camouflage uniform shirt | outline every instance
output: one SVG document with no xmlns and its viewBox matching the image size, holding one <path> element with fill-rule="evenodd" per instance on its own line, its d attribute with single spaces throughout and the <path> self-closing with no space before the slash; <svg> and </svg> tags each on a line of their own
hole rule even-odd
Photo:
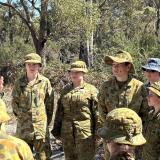
<svg viewBox="0 0 160 160">
<path fill-rule="evenodd" d="M 123 85 L 124 86 L 119 87 L 118 83 L 115 77 L 111 77 L 109 80 L 103 83 L 100 89 L 98 97 L 99 105 L 99 112 L 102 123 L 106 122 L 105 121 L 105 118 L 107 114 L 107 113 L 116 108 L 125 107 L 125 106 L 128 107 L 138 113 L 141 117 L 142 118 L 146 113 L 146 109 L 148 109 L 145 90 L 142 82 L 141 82 L 134 78 L 130 77 L 128 79 Z"/>
<path fill-rule="evenodd" d="M 143 132 L 145 133 L 143 133 L 146 139 L 147 143 L 144 145 L 142 155 L 143 153 L 143 159 L 146 160 L 160 160 L 160 111 L 156 113 L 155 114 L 154 109 L 150 111 L 147 118 L 146 119 L 146 123 L 145 121 Z"/>
<path fill-rule="evenodd" d="M 17 118 L 17 136 L 27 141 L 29 140 L 38 139 L 45 139 L 47 128 L 47 120 L 49 125 L 52 118 L 53 108 L 53 101 L 52 90 L 50 82 L 47 78 L 39 74 L 36 80 L 36 82 L 32 85 L 29 84 L 25 75 L 20 78 L 16 83 L 13 90 L 12 94 L 13 98 L 12 102 L 13 110 L 14 113 Z"/>
<path fill-rule="evenodd" d="M 34 160 L 32 153 L 28 145 L 23 141 L 17 138 L 10 136 L 9 136 L 4 133 L 0 131 L 0 160 Z"/>
<path fill-rule="evenodd" d="M 73 139 L 73 137 L 77 139 L 84 139 L 90 137 L 95 130 L 96 130 L 96 126 L 98 121 L 98 114 L 97 109 L 95 104 L 97 104 L 97 93 L 98 93 L 97 89 L 93 86 L 89 84 L 84 82 L 81 86 L 77 88 L 73 88 L 72 84 L 67 85 L 63 90 L 61 94 L 60 98 L 58 102 L 58 109 L 61 108 L 63 109 L 60 111 L 64 113 L 60 114 L 56 113 L 55 124 L 55 129 L 57 126 L 57 122 L 60 118 L 60 116 L 62 116 L 61 137 L 63 138 L 67 137 L 69 139 Z"/>
<path fill-rule="evenodd" d="M 3 110 L 6 111 L 8 110 L 6 108 L 4 102 L 0 97 L 0 105 L 4 107 Z M 2 123 L 0 129 L 5 132 L 6 130 L 6 128 L 5 123 Z"/>
</svg>

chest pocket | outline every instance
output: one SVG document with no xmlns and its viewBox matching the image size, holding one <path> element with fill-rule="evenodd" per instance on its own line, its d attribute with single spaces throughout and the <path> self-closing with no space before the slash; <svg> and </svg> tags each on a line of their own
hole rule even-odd
<svg viewBox="0 0 160 160">
<path fill-rule="evenodd" d="M 68 93 L 63 97 L 62 102 L 64 107 L 64 111 L 67 115 L 67 113 L 72 114 L 75 118 L 76 116 L 76 119 L 82 116 L 83 115 L 85 115 L 85 117 L 87 112 L 87 116 L 89 112 L 90 114 L 89 105 L 89 100 L 91 96 L 90 95 L 88 91 L 87 93 L 87 91 L 83 89 L 78 89 L 80 90 L 73 90 Z"/>
<path fill-rule="evenodd" d="M 20 101 L 19 99 L 20 103 L 19 102 L 20 108 L 18 108 L 24 112 L 28 111 L 29 109 L 30 111 L 31 105 L 31 90 L 29 88 L 25 87 L 21 87 Z"/>
</svg>

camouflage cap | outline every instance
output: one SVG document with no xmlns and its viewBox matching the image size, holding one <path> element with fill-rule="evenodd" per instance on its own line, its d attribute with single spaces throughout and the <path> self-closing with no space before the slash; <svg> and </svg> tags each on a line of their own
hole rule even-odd
<svg viewBox="0 0 160 160">
<path fill-rule="evenodd" d="M 38 54 L 34 53 L 29 53 L 31 54 L 27 54 L 25 57 L 25 63 L 33 63 L 42 64 L 42 62 L 41 58 Z"/>
<path fill-rule="evenodd" d="M 68 71 L 72 71 L 81 72 L 87 73 L 88 71 L 87 67 L 85 62 L 81 61 L 77 61 L 73 63 L 72 62 L 70 69 L 68 69 Z"/>
<path fill-rule="evenodd" d="M 157 95 L 160 96 L 160 81 L 157 82 L 153 82 L 155 83 L 151 84 L 151 86 L 147 88 Z"/>
<path fill-rule="evenodd" d="M 98 130 L 98 135 L 108 141 L 114 141 L 115 143 L 126 144 L 136 146 L 142 145 L 142 144 L 146 143 L 146 141 L 142 134 L 142 123 L 141 119 L 137 114 L 137 113 L 132 110 L 128 108 L 118 108 L 113 110 L 109 113 L 108 114 L 106 118 L 106 126 Z"/>
<path fill-rule="evenodd" d="M 121 51 L 119 51 L 113 56 L 105 56 L 104 60 L 106 64 L 111 65 L 112 65 L 113 61 L 119 63 L 123 63 L 127 62 L 131 64 L 132 66 L 131 70 L 130 71 L 130 72 L 135 73 L 135 70 L 132 58 L 130 54 L 131 53 L 129 53 L 125 51 L 119 50 Z"/>
<path fill-rule="evenodd" d="M 10 118 L 6 110 L 6 106 L 4 102 L 2 102 L 4 101 L 0 99 L 0 123 L 6 122 L 6 121 L 10 120 Z"/>
<path fill-rule="evenodd" d="M 149 58 L 146 64 L 147 65 L 142 66 L 142 70 L 145 70 L 143 71 L 148 70 L 153 70 L 159 72 L 160 72 L 160 59 L 158 58 Z"/>
</svg>

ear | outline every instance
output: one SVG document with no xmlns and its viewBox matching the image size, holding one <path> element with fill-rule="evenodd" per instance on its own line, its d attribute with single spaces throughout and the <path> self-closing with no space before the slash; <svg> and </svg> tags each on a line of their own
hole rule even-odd
<svg viewBox="0 0 160 160">
<path fill-rule="evenodd" d="M 130 71 L 132 66 L 131 66 L 130 62 L 127 66 L 127 71 L 129 72 Z"/>
</svg>

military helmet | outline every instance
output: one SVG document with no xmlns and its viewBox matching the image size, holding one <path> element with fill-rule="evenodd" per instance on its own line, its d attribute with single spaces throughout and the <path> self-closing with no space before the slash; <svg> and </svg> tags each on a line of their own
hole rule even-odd
<svg viewBox="0 0 160 160">
<path fill-rule="evenodd" d="M 6 122 L 6 121 L 10 120 L 10 116 L 8 114 L 6 110 L 6 106 L 4 102 L 2 102 L 4 101 L 0 99 L 0 123 Z"/>
<path fill-rule="evenodd" d="M 88 71 L 87 67 L 85 62 L 81 61 L 77 61 L 73 63 L 72 62 L 70 69 L 68 69 L 68 71 L 72 71 L 81 72 L 87 73 Z"/>
<path fill-rule="evenodd" d="M 127 62 L 131 64 L 132 66 L 130 72 L 135 73 L 135 70 L 132 58 L 130 54 L 131 53 L 129 53 L 125 51 L 119 50 L 121 51 L 119 51 L 113 56 L 108 56 L 110 55 L 105 56 L 104 60 L 106 64 L 111 65 L 112 65 L 113 61 L 119 63 L 123 63 Z"/>
<path fill-rule="evenodd" d="M 25 57 L 25 63 L 35 63 L 43 65 L 42 64 L 42 60 L 40 56 L 38 54 L 34 53 L 29 53 L 31 54 L 27 54 Z"/>
<path fill-rule="evenodd" d="M 160 96 L 160 81 L 152 83 L 150 87 L 147 88 L 150 90 L 158 96 Z"/>
<path fill-rule="evenodd" d="M 147 142 L 146 141 L 142 134 L 142 123 L 141 119 L 137 114 L 137 113 L 132 110 L 128 108 L 117 108 L 108 113 L 107 117 L 106 118 L 106 123 L 105 127 L 99 129 L 98 131 L 98 135 L 108 141 L 112 141 L 116 143 L 132 145 L 133 146 L 137 146 L 142 145 Z"/>
</svg>

